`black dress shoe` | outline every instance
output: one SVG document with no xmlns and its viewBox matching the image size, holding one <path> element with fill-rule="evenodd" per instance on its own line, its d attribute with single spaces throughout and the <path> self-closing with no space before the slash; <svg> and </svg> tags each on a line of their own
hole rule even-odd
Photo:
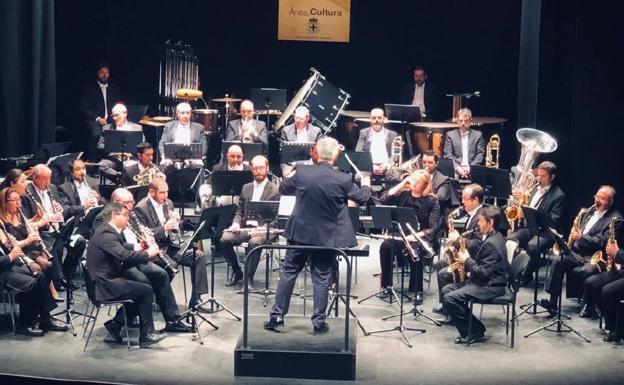
<svg viewBox="0 0 624 385">
<path fill-rule="evenodd" d="M 414 305 L 422 305 L 423 301 L 423 293 L 421 292 L 417 292 L 414 301 Z"/>
<path fill-rule="evenodd" d="M 181 320 L 174 322 L 167 322 L 165 327 L 164 330 L 165 332 L 178 333 L 192 333 L 193 329 L 192 325 Z"/>
<path fill-rule="evenodd" d="M 603 337 L 603 341 L 606 342 L 614 342 L 619 340 L 614 332 L 610 331 Z"/>
<path fill-rule="evenodd" d="M 450 315 L 443 315 L 442 319 L 441 317 L 435 320 L 442 324 L 449 324 L 451 323 L 451 319 Z"/>
<path fill-rule="evenodd" d="M 146 335 L 139 338 L 139 344 L 140 348 L 144 348 L 149 346 L 160 342 L 164 339 L 167 338 L 167 334 L 164 333 L 162 334 L 147 333 Z"/>
<path fill-rule="evenodd" d="M 270 330 L 277 331 L 278 328 L 284 327 L 284 321 L 282 317 L 271 317 L 268 321 L 264 322 L 263 326 L 265 330 Z"/>
<path fill-rule="evenodd" d="M 585 304 L 582 309 L 579 316 L 582 318 L 589 318 L 594 319 L 598 318 L 598 314 L 597 314 L 594 306 Z"/>
<path fill-rule="evenodd" d="M 17 334 L 19 334 L 32 337 L 40 337 L 44 336 L 44 331 L 37 326 L 39 325 L 34 324 L 32 325 L 23 325 L 17 326 L 16 331 Z"/>
<path fill-rule="evenodd" d="M 473 335 L 469 342 L 468 337 L 465 337 L 459 336 L 454 340 L 455 344 L 468 344 L 468 343 L 472 344 L 485 341 L 484 340 L 484 334 L 479 334 L 481 335 Z"/>
<path fill-rule="evenodd" d="M 546 299 L 541 299 L 540 302 L 540 306 L 544 308 L 549 312 L 550 316 L 555 316 L 557 312 L 557 306 L 552 304 L 552 303 L 550 300 Z"/>
<path fill-rule="evenodd" d="M 42 330 L 45 331 L 64 332 L 68 331 L 68 327 L 65 325 L 63 325 L 58 322 L 52 318 L 51 317 L 40 321 L 39 325 Z"/>
<path fill-rule="evenodd" d="M 105 321 L 104 325 L 107 331 L 116 343 L 121 343 L 123 340 L 121 333 L 121 328 L 123 327 L 113 320 L 110 320 L 106 322 Z"/>
<path fill-rule="evenodd" d="M 323 334 L 328 332 L 330 327 L 329 326 L 326 322 L 322 322 L 321 324 L 313 326 L 314 334 Z"/>
<path fill-rule="evenodd" d="M 232 274 L 230 280 L 224 285 L 228 287 L 235 286 L 242 280 L 243 276 L 243 272 L 241 271 L 234 271 Z"/>
</svg>

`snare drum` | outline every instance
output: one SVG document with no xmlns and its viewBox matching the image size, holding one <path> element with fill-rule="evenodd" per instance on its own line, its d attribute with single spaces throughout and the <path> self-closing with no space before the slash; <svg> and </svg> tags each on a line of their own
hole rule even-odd
<svg viewBox="0 0 624 385">
<path fill-rule="evenodd" d="M 218 121 L 219 111 L 215 109 L 195 109 L 192 113 L 193 122 L 194 121 L 203 125 L 206 132 L 213 132 L 217 130 L 218 126 Z"/>
</svg>

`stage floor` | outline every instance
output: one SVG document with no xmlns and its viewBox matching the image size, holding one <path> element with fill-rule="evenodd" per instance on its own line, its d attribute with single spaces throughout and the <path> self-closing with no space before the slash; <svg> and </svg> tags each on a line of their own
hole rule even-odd
<svg viewBox="0 0 624 385">
<path fill-rule="evenodd" d="M 604 343 L 596 321 L 578 318 L 579 305 L 575 301 L 564 300 L 564 312 L 573 317 L 568 323 L 593 341 L 589 344 L 570 333 L 541 332 L 528 338 L 523 335 L 549 321 L 545 316 L 522 316 L 516 330 L 516 347 L 512 350 L 505 335 L 504 315 L 500 307 L 488 306 L 484 308 L 482 318 L 487 327 L 487 341 L 470 347 L 455 345 L 456 329 L 449 326 L 438 327 L 411 316 L 405 316 L 405 326 L 425 328 L 427 333 L 406 332 L 414 348 L 407 348 L 398 332 L 365 336 L 357 327 L 357 384 L 554 384 L 618 383 L 624 380 L 624 347 Z M 69 333 L 50 333 L 42 338 L 14 337 L 4 316 L 0 333 L 0 374 L 77 381 L 81 383 L 164 384 L 293 384 L 346 383 L 339 381 L 234 377 L 234 352 L 243 324 L 222 311 L 209 318 L 220 327 L 215 332 L 209 325 L 202 325 L 203 346 L 190 334 L 173 334 L 160 344 L 147 349 L 132 348 L 107 342 L 107 334 L 102 324 L 109 317 L 101 313 L 86 353 L 83 353 L 82 318 L 77 318 L 78 336 L 74 337 Z M 374 298 L 362 304 L 352 301 L 354 311 L 368 331 L 394 327 L 399 320 L 380 321 L 380 317 L 396 313 L 397 307 Z M 379 280 L 371 275 L 379 270 L 378 241 L 371 243 L 371 257 L 359 258 L 357 283 L 352 290 L 362 298 L 376 291 Z M 224 286 L 226 264 L 216 264 L 216 297 L 241 316 L 243 296 Z M 250 300 L 250 313 L 257 315 L 253 322 L 268 318 L 268 308 L 262 307 L 262 297 L 252 296 Z M 431 289 L 425 296 L 425 304 L 421 307 L 426 314 L 436 316 L 430 310 L 437 301 L 437 288 L 434 273 Z M 179 305 L 185 303 L 180 275 L 173 281 Z M 303 313 L 303 300 L 299 297 L 293 297 L 290 313 L 298 315 Z M 523 288 L 518 303 L 528 303 L 532 298 L 532 288 Z M 86 297 L 78 292 L 76 310 L 83 310 Z M 263 282 L 265 266 L 261 263 L 257 276 L 257 283 Z M 158 328 L 163 325 L 162 317 L 158 311 L 154 314 Z M 307 302 L 306 316 L 310 317 L 312 302 L 310 298 Z M 303 279 L 294 292 L 303 294 Z M 137 331 L 133 329 L 132 340 L 137 341 Z M 286 332 L 281 337 L 288 338 L 293 334 Z M 8 379 L 0 379 L 0 383 L 8 383 Z M 286 330 L 290 323 L 286 317 Z M 251 330 L 260 328 L 255 324 Z"/>
</svg>

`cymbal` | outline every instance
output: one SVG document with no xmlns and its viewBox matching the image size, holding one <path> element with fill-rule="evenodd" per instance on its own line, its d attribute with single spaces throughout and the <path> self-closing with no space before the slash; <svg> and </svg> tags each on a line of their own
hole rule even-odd
<svg viewBox="0 0 624 385">
<path fill-rule="evenodd" d="M 410 125 L 421 128 L 431 129 L 435 129 L 440 130 L 457 128 L 458 127 L 456 123 L 450 122 L 411 122 Z"/>
<path fill-rule="evenodd" d="M 258 115 L 281 115 L 282 113 L 283 112 L 279 110 L 269 109 L 267 114 L 267 110 L 257 110 L 254 112 Z M 239 114 L 240 116 L 240 113 Z"/>
<path fill-rule="evenodd" d="M 169 116 L 155 116 L 150 119 L 156 122 L 168 122 L 172 120 L 173 120 L 173 118 Z"/>
<path fill-rule="evenodd" d="M 370 124 L 370 116 L 365 116 L 367 117 L 359 117 L 354 119 L 354 122 L 364 122 L 362 123 Z M 390 120 L 385 117 L 384 118 L 384 124 L 400 124 L 403 122 L 396 120 Z"/>
<path fill-rule="evenodd" d="M 348 117 L 355 118 L 369 118 L 370 116 L 370 111 L 366 111 L 348 110 L 344 110 L 341 115 Z"/>
<path fill-rule="evenodd" d="M 215 98 L 211 99 L 211 101 L 216 102 L 228 103 L 233 102 L 239 102 L 243 100 L 239 98 L 233 98 L 226 96 L 227 97 L 219 98 Z"/>
<path fill-rule="evenodd" d="M 203 97 L 203 92 L 200 90 L 192 89 L 188 89 L 182 88 L 184 89 L 178 89 L 176 92 L 176 96 L 177 98 L 185 100 L 198 99 Z"/>
</svg>

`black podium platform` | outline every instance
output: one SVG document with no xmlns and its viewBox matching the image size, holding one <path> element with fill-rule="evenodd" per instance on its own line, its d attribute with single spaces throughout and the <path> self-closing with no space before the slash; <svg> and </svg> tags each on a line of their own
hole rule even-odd
<svg viewBox="0 0 624 385">
<path fill-rule="evenodd" d="M 242 348 L 242 335 L 238 342 L 235 350 L 234 361 L 235 376 L 295 378 L 338 380 L 355 380 L 356 370 L 356 356 L 357 320 L 350 317 L 349 350 L 345 351 L 344 318 L 329 318 L 325 321 L 330 325 L 330 330 L 326 334 L 315 335 L 312 328 L 310 317 L 298 316 L 288 316 L 285 320 L 285 327 L 278 332 L 264 330 L 263 322 L 267 320 L 267 315 L 249 315 L 249 331 L 247 349 Z"/>
</svg>

